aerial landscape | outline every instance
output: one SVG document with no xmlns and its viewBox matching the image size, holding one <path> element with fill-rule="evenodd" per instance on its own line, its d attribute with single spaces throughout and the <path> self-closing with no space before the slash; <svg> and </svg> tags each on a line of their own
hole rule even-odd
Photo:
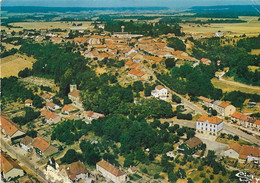
<svg viewBox="0 0 260 183">
<path fill-rule="evenodd" d="M 185 1 L 173 0 L 77 0 L 2 0 L 1 5 L 1 145 L 1 182 L 22 183 L 125 183 L 260 183 L 260 5 L 258 1 L 236 0 L 189 0 Z"/>
</svg>

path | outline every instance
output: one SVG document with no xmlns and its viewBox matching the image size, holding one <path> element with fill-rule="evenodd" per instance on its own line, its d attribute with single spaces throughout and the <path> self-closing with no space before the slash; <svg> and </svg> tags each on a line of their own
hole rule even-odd
<svg viewBox="0 0 260 183">
<path fill-rule="evenodd" d="M 249 89 L 259 90 L 260 92 L 260 87 L 256 86 L 249 85 L 238 82 L 232 81 L 230 81 L 223 79 L 223 77 L 225 73 L 224 70 L 219 77 L 218 77 L 220 81 L 223 81 L 230 84 L 240 87 L 245 87 Z"/>
</svg>

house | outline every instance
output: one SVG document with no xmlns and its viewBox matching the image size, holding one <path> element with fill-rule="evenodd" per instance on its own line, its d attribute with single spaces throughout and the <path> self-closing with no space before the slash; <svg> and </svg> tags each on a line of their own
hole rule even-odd
<svg viewBox="0 0 260 183">
<path fill-rule="evenodd" d="M 209 135 L 218 136 L 220 132 L 223 128 L 223 120 L 215 116 L 210 117 L 207 115 L 202 115 L 196 122 L 196 132 L 203 134 Z"/>
<path fill-rule="evenodd" d="M 71 84 L 70 87 L 70 94 L 69 92 L 68 97 L 76 107 L 81 108 L 83 107 L 81 106 L 83 106 L 81 101 L 80 100 L 80 92 L 81 91 L 77 90 L 77 85 L 75 84 Z"/>
<path fill-rule="evenodd" d="M 231 116 L 236 110 L 236 109 L 233 105 L 232 106 L 230 101 L 226 101 L 222 102 L 220 101 L 217 101 L 213 102 L 213 109 L 217 111 L 217 112 L 223 116 Z"/>
<path fill-rule="evenodd" d="M 156 89 L 151 91 L 151 95 L 156 98 L 158 98 L 162 100 L 166 100 L 168 96 L 168 90 L 161 85 L 158 85 L 154 88 Z"/>
<path fill-rule="evenodd" d="M 179 146 L 178 150 L 183 152 L 186 151 L 191 154 L 193 154 L 197 151 L 199 150 L 203 143 L 198 137 L 193 137 L 186 141 L 182 144 Z"/>
<path fill-rule="evenodd" d="M 32 107 L 33 105 L 33 101 L 31 99 L 27 99 L 26 101 L 25 99 L 25 107 Z"/>
<path fill-rule="evenodd" d="M 47 111 L 45 117 L 45 121 L 49 124 L 54 124 L 58 123 L 61 119 L 61 117 L 60 116 L 49 111 Z"/>
<path fill-rule="evenodd" d="M 198 98 L 200 103 L 203 105 L 207 106 L 208 107 L 213 107 L 213 100 L 207 98 L 202 96 L 199 96 Z"/>
<path fill-rule="evenodd" d="M 237 111 L 235 111 L 231 116 L 231 121 L 234 122 L 239 125 L 246 126 L 246 123 L 248 119 L 247 116 L 242 113 L 241 113 Z"/>
<path fill-rule="evenodd" d="M 33 140 L 32 145 L 32 147 L 34 147 L 37 154 L 39 154 L 41 156 L 46 156 L 46 157 L 55 153 L 59 151 L 58 150 L 57 148 L 53 146 L 45 140 L 43 138 L 37 137 Z"/>
<path fill-rule="evenodd" d="M 7 183 L 8 181 L 9 183 L 10 179 L 23 176 L 25 173 L 23 169 L 18 165 L 16 161 L 14 161 L 11 157 L 6 154 L 2 152 L 1 153 L 1 173 L 3 180 L 4 178 Z"/>
<path fill-rule="evenodd" d="M 226 156 L 237 159 L 239 158 L 239 153 L 241 149 L 241 147 L 238 143 L 235 143 L 231 144 L 226 148 L 224 152 L 224 156 Z"/>
<path fill-rule="evenodd" d="M 111 181 L 115 183 L 120 183 L 127 182 L 127 177 L 126 173 L 115 167 L 115 166 L 104 160 L 100 160 L 96 165 L 96 170 L 100 172 L 107 180 L 107 181 Z"/>
<path fill-rule="evenodd" d="M 104 114 L 97 113 L 92 111 L 84 111 L 84 114 L 86 115 L 83 115 L 87 117 L 85 119 L 87 120 L 85 122 L 88 124 L 90 124 L 92 120 L 106 117 L 104 115 Z"/>
<path fill-rule="evenodd" d="M 62 113 L 68 115 L 72 112 L 75 111 L 79 110 L 75 107 L 71 105 L 65 105 L 62 109 Z"/>
<path fill-rule="evenodd" d="M 61 165 L 59 168 L 59 172 L 60 170 L 61 174 L 67 176 L 71 181 L 72 182 L 76 182 L 81 179 L 83 179 L 83 180 L 89 177 L 88 171 L 87 170 L 83 163 L 81 161 L 77 161 L 67 165 Z"/>
<path fill-rule="evenodd" d="M 146 74 L 142 71 L 137 69 L 131 69 L 128 73 L 129 75 L 136 79 L 136 78 L 140 78 L 144 76 Z"/>
<path fill-rule="evenodd" d="M 58 37 L 51 37 L 50 40 L 51 42 L 56 43 L 60 43 L 64 40 L 62 38 Z"/>
<path fill-rule="evenodd" d="M 5 138 L 10 138 L 8 139 L 12 140 L 24 137 L 25 135 L 25 133 L 18 128 L 14 123 L 7 119 L 2 116 L 1 117 L 1 127 L 2 133 L 3 133 Z"/>
<path fill-rule="evenodd" d="M 254 128 L 258 131 L 260 131 L 260 120 L 256 120 L 254 123 Z"/>
<path fill-rule="evenodd" d="M 219 31 L 214 33 L 214 36 L 217 37 L 222 37 L 223 36 L 223 32 L 219 30 Z"/>
<path fill-rule="evenodd" d="M 20 142 L 20 146 L 26 151 L 30 151 L 32 148 L 31 144 L 33 140 L 34 139 L 28 136 L 25 136 Z"/>
<path fill-rule="evenodd" d="M 47 102 L 51 102 L 53 97 L 51 94 L 45 93 L 44 94 L 40 96 Z"/>
<path fill-rule="evenodd" d="M 209 65 L 211 64 L 211 60 L 206 58 L 203 58 L 200 60 L 202 64 Z"/>
<path fill-rule="evenodd" d="M 241 146 L 237 143 L 233 143 L 235 144 L 230 144 L 225 150 L 224 155 L 227 156 L 238 159 L 242 162 L 252 162 L 252 161 L 257 164 L 259 163 L 260 153 L 260 148 L 255 146 L 251 146 L 245 145 Z"/>
<path fill-rule="evenodd" d="M 51 102 L 47 102 L 46 104 L 46 108 L 53 111 L 58 109 L 61 107 L 59 106 L 58 105 Z"/>
</svg>

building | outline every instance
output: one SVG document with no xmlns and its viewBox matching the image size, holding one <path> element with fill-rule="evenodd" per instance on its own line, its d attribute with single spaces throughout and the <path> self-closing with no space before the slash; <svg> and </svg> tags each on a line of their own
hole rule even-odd
<svg viewBox="0 0 260 183">
<path fill-rule="evenodd" d="M 127 174 L 124 172 L 115 167 L 115 166 L 104 160 L 100 160 L 96 165 L 96 170 L 100 172 L 108 181 L 111 181 L 115 183 L 120 183 L 127 182 Z"/>
<path fill-rule="evenodd" d="M 156 98 L 158 98 L 162 100 L 166 100 L 168 96 L 168 90 L 161 85 L 158 85 L 154 88 L 156 89 L 151 91 L 151 95 Z"/>
<path fill-rule="evenodd" d="M 255 146 L 251 146 L 245 145 L 241 146 L 237 143 L 233 143 L 235 144 L 230 144 L 225 150 L 224 155 L 229 157 L 238 159 L 242 162 L 252 162 L 252 161 L 257 164 L 259 163 L 260 153 L 260 148 Z"/>
<path fill-rule="evenodd" d="M 49 111 L 46 111 L 45 117 L 45 121 L 49 124 L 55 124 L 59 122 L 60 120 L 61 122 L 61 117 L 60 116 Z"/>
<path fill-rule="evenodd" d="M 203 105 L 207 106 L 209 109 L 209 107 L 213 107 L 213 100 L 207 98 L 202 96 L 200 96 L 199 98 L 198 96 L 199 102 L 200 103 Z"/>
<path fill-rule="evenodd" d="M 209 65 L 211 64 L 211 60 L 206 58 L 203 58 L 200 60 L 202 64 Z"/>
<path fill-rule="evenodd" d="M 194 153 L 199 150 L 203 143 L 198 137 L 194 137 L 192 138 L 191 138 L 183 143 L 183 144 L 180 145 L 178 149 L 179 151 L 184 152 L 186 149 L 190 154 L 194 154 Z"/>
<path fill-rule="evenodd" d="M 223 128 L 223 120 L 215 116 L 210 117 L 207 115 L 202 115 L 196 122 L 196 131 L 199 133 L 209 135 L 218 136 Z"/>
<path fill-rule="evenodd" d="M 7 183 L 8 181 L 9 183 L 10 179 L 15 178 L 19 176 L 21 177 L 22 176 L 25 174 L 23 169 L 9 156 L 2 152 L 1 153 L 1 174 Z"/>
<path fill-rule="evenodd" d="M 223 101 L 225 102 L 220 101 L 217 101 L 213 102 L 213 109 L 217 111 L 217 112 L 223 116 L 231 116 L 236 110 L 236 109 L 233 105 L 232 106 L 230 101 Z"/>
<path fill-rule="evenodd" d="M 32 107 L 33 105 L 33 101 L 31 99 L 27 99 L 26 101 L 25 99 L 25 107 Z"/>
<path fill-rule="evenodd" d="M 47 102 L 46 104 L 46 108 L 53 111 L 58 109 L 61 107 L 59 106 L 58 105 L 51 102 Z"/>
<path fill-rule="evenodd" d="M 254 123 L 254 128 L 258 131 L 260 131 L 260 120 L 256 120 Z"/>
<path fill-rule="evenodd" d="M 18 128 L 14 123 L 7 119 L 2 116 L 1 117 L 1 127 L 2 133 L 3 133 L 5 138 L 10 138 L 8 139 L 12 140 L 24 137 L 25 135 L 25 133 Z"/>
<path fill-rule="evenodd" d="M 53 146 L 45 140 L 39 137 L 37 137 L 33 140 L 32 145 L 35 149 L 36 153 L 40 155 L 41 156 L 46 156 L 46 157 L 59 151 L 58 150 L 57 148 Z"/>
<path fill-rule="evenodd" d="M 224 35 L 222 31 L 218 30 L 220 31 L 214 33 L 214 36 L 217 37 L 222 37 Z"/>
<path fill-rule="evenodd" d="M 73 112 L 76 112 L 78 109 L 71 105 L 65 105 L 62 109 L 62 113 L 68 115 Z"/>
<path fill-rule="evenodd" d="M 26 151 L 30 151 L 32 148 L 31 144 L 33 140 L 34 139 L 28 136 L 25 136 L 20 142 L 20 146 Z"/>
<path fill-rule="evenodd" d="M 245 126 L 246 126 L 246 123 L 248 119 L 247 116 L 242 113 L 241 113 L 237 111 L 235 111 L 231 116 L 231 121 L 232 121 L 238 125 Z"/>
<path fill-rule="evenodd" d="M 77 90 L 77 85 L 75 84 L 71 84 L 70 87 L 70 94 L 69 92 L 68 97 L 76 107 L 82 108 L 83 106 L 81 101 L 80 100 L 81 96 L 80 98 L 80 92 L 81 91 Z"/>
<path fill-rule="evenodd" d="M 85 179 L 89 177 L 89 174 L 86 168 L 82 162 L 81 161 L 77 161 L 67 165 L 61 165 L 59 168 L 59 172 L 60 170 L 61 174 L 67 176 L 71 181 L 72 182 L 76 182 L 81 179 Z"/>
<path fill-rule="evenodd" d="M 92 120 L 102 118 L 103 118 L 106 116 L 103 114 L 91 111 L 85 111 L 84 110 L 82 119 L 88 124 L 90 124 Z"/>
<path fill-rule="evenodd" d="M 226 156 L 237 159 L 239 158 L 239 153 L 241 149 L 241 147 L 238 143 L 235 143 L 231 144 L 226 148 L 224 152 L 224 156 Z"/>
</svg>

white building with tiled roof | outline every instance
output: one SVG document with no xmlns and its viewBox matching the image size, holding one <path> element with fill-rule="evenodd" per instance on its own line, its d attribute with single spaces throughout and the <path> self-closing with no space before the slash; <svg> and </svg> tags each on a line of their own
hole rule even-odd
<svg viewBox="0 0 260 183">
<path fill-rule="evenodd" d="M 154 88 L 156 89 L 151 91 L 151 95 L 156 98 L 158 98 L 162 100 L 166 100 L 168 96 L 168 90 L 164 87 L 162 85 L 158 85 Z"/>
<path fill-rule="evenodd" d="M 202 115 L 196 122 L 196 132 L 203 134 L 217 136 L 223 128 L 223 120 L 215 116 L 210 117 L 207 115 Z"/>
<path fill-rule="evenodd" d="M 109 181 L 109 180 L 115 183 L 120 183 L 127 182 L 127 174 L 119 169 L 115 167 L 115 166 L 104 160 L 100 160 L 96 165 L 96 169 Z"/>
</svg>

